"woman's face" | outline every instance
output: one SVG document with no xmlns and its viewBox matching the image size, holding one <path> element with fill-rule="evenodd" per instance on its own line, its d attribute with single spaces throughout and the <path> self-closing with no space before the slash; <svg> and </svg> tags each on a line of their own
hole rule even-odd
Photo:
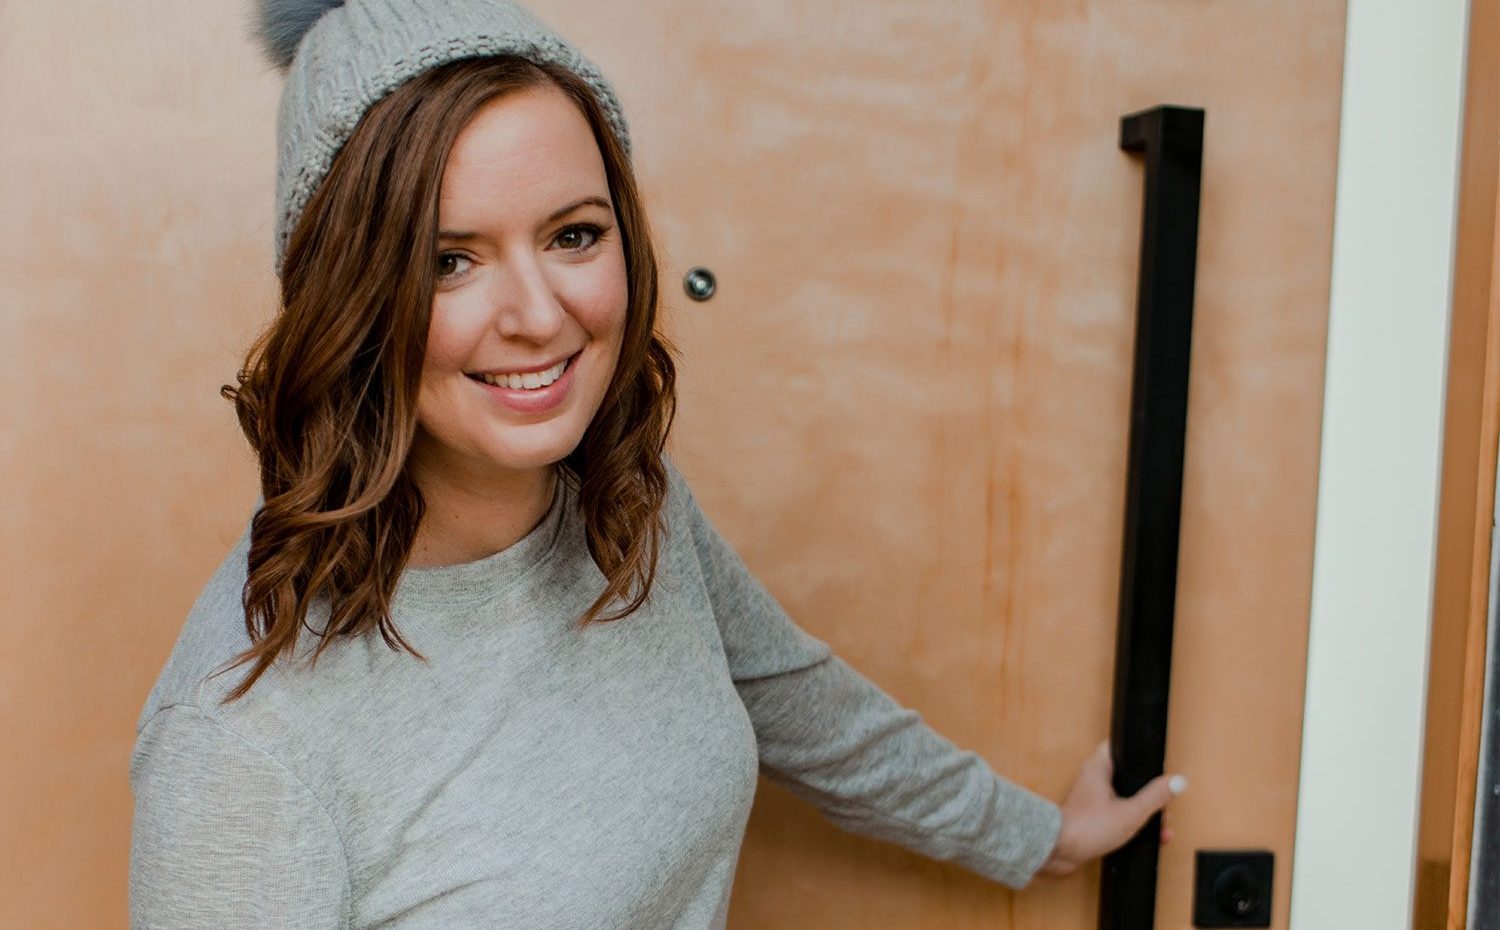
<svg viewBox="0 0 1500 930">
<path fill-rule="evenodd" d="M 414 457 L 419 473 L 471 485 L 546 466 L 563 459 L 577 446 L 602 401 L 619 356 L 629 300 L 625 259 L 603 160 L 585 117 L 560 89 L 549 85 L 512 92 L 485 105 L 460 132 L 448 157 L 441 184 L 436 285 L 418 403 L 418 432 Z"/>
</svg>

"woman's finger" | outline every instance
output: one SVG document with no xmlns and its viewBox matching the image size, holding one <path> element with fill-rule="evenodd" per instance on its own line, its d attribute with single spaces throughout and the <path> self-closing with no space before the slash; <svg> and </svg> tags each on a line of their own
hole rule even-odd
<svg viewBox="0 0 1500 930">
<path fill-rule="evenodd" d="M 1106 780 L 1111 779 L 1113 774 L 1113 763 L 1109 748 L 1108 740 L 1104 740 L 1097 745 L 1087 761 L 1087 766 L 1100 772 Z"/>
<path fill-rule="evenodd" d="M 1155 777 L 1139 791 L 1126 800 L 1137 829 L 1178 794 L 1186 790 L 1186 779 L 1179 775 L 1163 775 Z"/>
</svg>

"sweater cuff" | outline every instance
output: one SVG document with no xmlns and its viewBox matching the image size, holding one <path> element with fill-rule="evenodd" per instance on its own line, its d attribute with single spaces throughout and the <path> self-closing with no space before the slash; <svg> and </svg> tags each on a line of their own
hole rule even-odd
<svg viewBox="0 0 1500 930">
<path fill-rule="evenodd" d="M 997 839 L 997 847 L 987 851 L 992 857 L 978 869 L 990 878 L 1017 890 L 1026 887 L 1055 849 L 1061 828 L 1061 809 L 1056 803 L 1029 790 L 1017 786 L 1007 793 L 1006 810 L 1002 819 L 1003 827 Z"/>
</svg>

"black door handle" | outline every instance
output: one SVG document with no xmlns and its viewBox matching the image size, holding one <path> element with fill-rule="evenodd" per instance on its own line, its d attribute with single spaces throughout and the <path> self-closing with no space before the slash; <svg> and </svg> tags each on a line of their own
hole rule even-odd
<svg viewBox="0 0 1500 930">
<path fill-rule="evenodd" d="M 1162 106 L 1122 117 L 1120 148 L 1144 154 L 1145 175 L 1124 530 L 1110 742 L 1116 792 L 1129 796 L 1163 771 L 1174 617 L 1200 193 L 1204 110 Z M 1101 867 L 1099 930 L 1151 930 L 1154 924 L 1160 824 L 1159 814 L 1124 846 L 1105 857 Z"/>
</svg>

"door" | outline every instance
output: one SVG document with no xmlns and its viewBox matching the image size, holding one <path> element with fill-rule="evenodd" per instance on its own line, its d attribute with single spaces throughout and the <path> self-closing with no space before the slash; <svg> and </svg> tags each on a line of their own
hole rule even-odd
<svg viewBox="0 0 1500 930">
<path fill-rule="evenodd" d="M 1060 799 L 1086 752 L 1108 732 L 1121 556 L 1142 193 L 1142 162 L 1118 147 L 1120 116 L 1165 103 L 1202 108 L 1206 117 L 1167 764 L 1192 780 L 1171 816 L 1176 838 L 1161 854 L 1157 926 L 1189 926 L 1195 849 L 1248 848 L 1274 852 L 1273 927 L 1287 926 L 1311 570 L 1345 11 L 1343 0 L 1184 3 L 1161 0 L 910 0 L 734 3 L 646 0 L 628 5 L 537 3 L 537 12 L 590 53 L 620 89 L 636 138 L 637 160 L 661 248 L 670 332 L 683 351 L 680 415 L 670 449 L 710 515 L 794 618 L 937 729 L 1017 781 Z M 736 883 L 731 927 L 1072 929 L 1096 926 L 1099 868 L 1015 894 L 956 868 L 838 831 L 790 794 L 762 783 Z M 697 265 L 712 271 L 718 288 L 708 301 L 690 300 L 679 283 Z"/>
</svg>

